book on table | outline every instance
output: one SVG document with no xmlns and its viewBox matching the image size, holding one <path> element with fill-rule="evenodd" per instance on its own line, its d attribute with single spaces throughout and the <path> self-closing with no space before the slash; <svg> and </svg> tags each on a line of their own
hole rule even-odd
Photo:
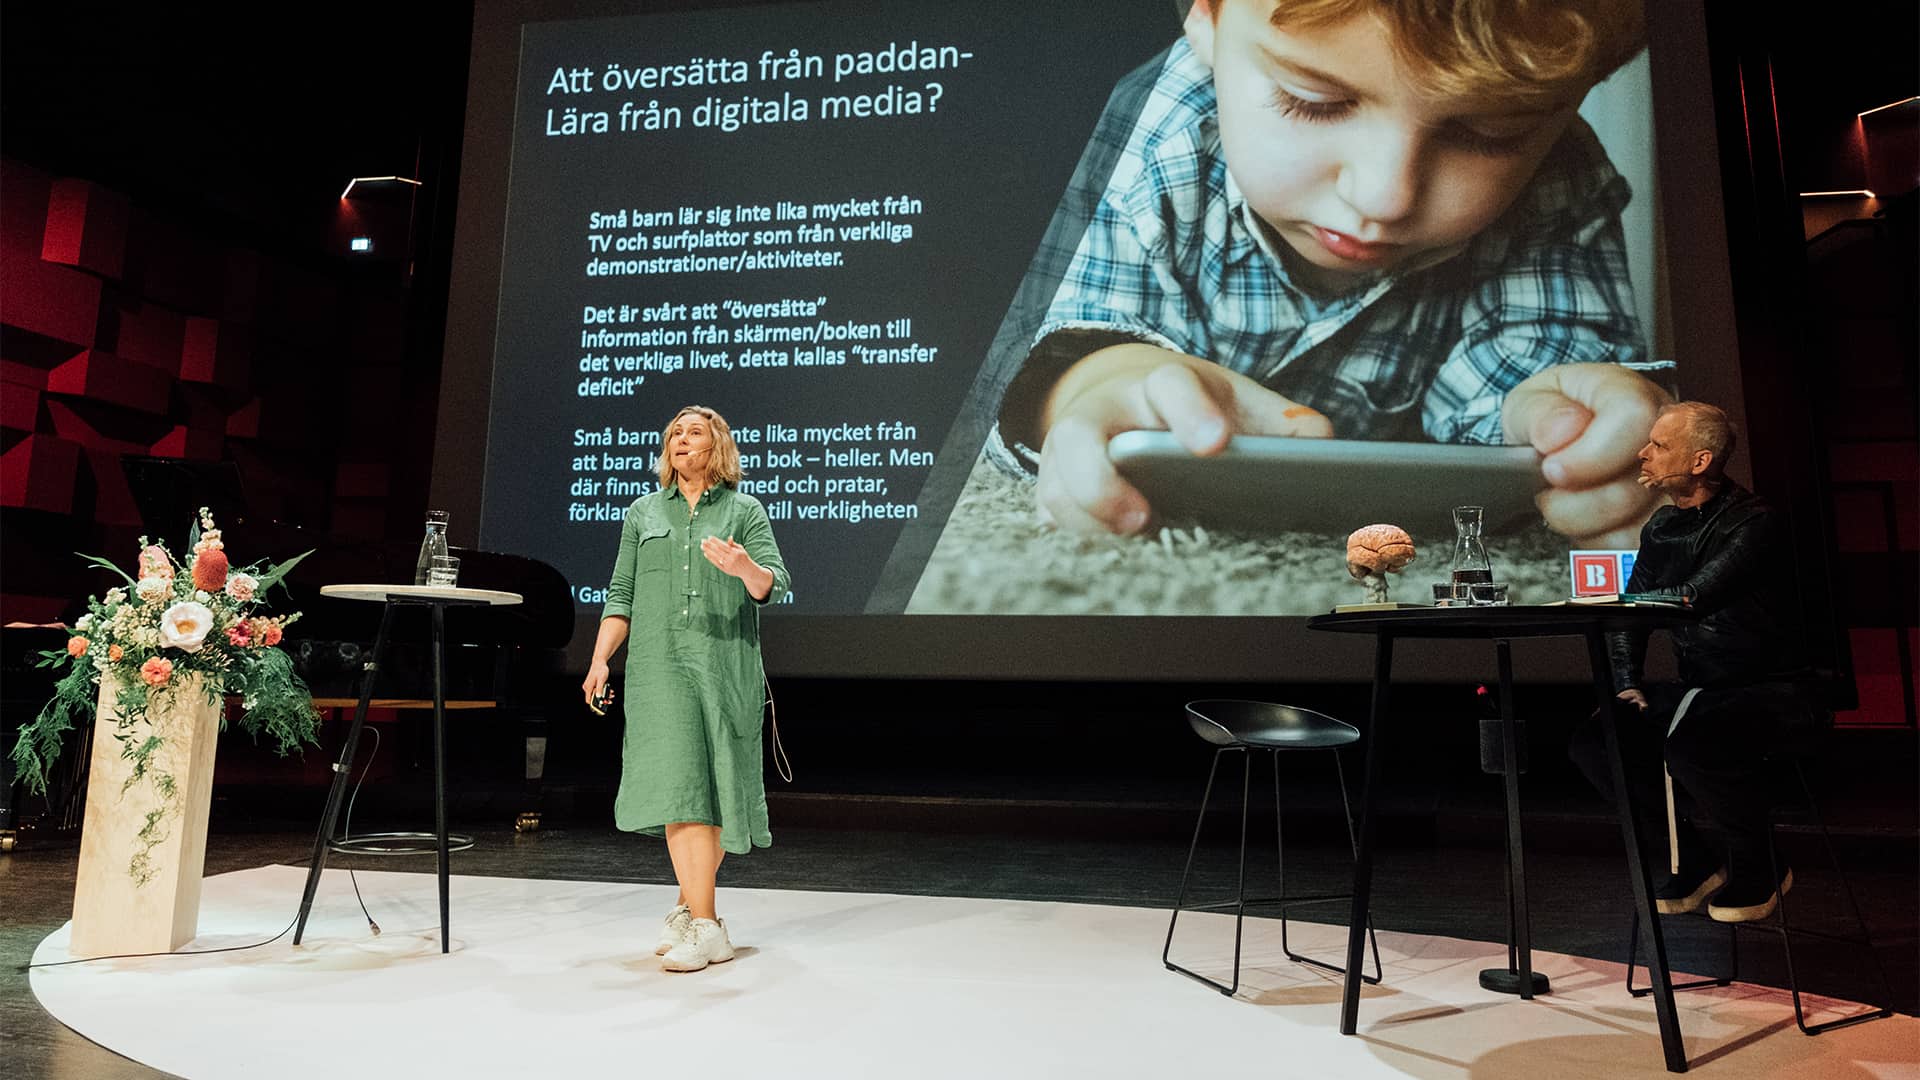
<svg viewBox="0 0 1920 1080">
<path fill-rule="evenodd" d="M 1682 608 L 1689 606 L 1685 599 L 1661 594 L 1622 592 L 1571 597 L 1553 604 L 1617 606 L 1632 606 L 1643 605 Z"/>
</svg>

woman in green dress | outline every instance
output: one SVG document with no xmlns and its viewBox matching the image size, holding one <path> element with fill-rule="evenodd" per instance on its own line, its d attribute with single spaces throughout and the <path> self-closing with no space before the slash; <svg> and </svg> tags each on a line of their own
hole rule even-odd
<svg viewBox="0 0 1920 1080">
<path fill-rule="evenodd" d="M 610 657 L 625 643 L 623 770 L 614 810 L 618 828 L 664 837 L 680 892 L 656 950 L 666 971 L 693 971 L 734 957 L 727 933 L 715 910 L 715 880 L 723 856 L 771 845 L 764 788 L 761 732 L 765 684 L 759 646 L 759 608 L 786 596 L 789 579 L 761 502 L 735 489 L 742 475 L 738 450 L 726 421 L 712 409 L 690 405 L 677 413 L 662 434 L 658 490 L 637 499 L 628 509 L 589 672 L 581 688 L 590 704 L 607 697 Z"/>
</svg>

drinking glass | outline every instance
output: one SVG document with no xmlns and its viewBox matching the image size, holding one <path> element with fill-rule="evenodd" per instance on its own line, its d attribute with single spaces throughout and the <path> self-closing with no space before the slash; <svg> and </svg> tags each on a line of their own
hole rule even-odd
<svg viewBox="0 0 1920 1080">
<path fill-rule="evenodd" d="M 431 557 L 427 584 L 437 587 L 455 587 L 457 583 L 460 561 L 458 557 L 447 555 L 436 555 Z"/>
</svg>

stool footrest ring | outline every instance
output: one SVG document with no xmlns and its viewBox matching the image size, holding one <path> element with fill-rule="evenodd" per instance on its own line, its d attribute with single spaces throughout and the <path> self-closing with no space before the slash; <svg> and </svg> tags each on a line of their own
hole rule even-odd
<svg viewBox="0 0 1920 1080">
<path fill-rule="evenodd" d="M 436 834 L 423 832 L 381 832 L 334 839 L 328 844 L 330 851 L 346 854 L 373 855 L 429 855 L 438 853 L 438 838 Z M 471 836 L 448 833 L 448 853 L 472 849 L 476 844 Z M 401 843 L 407 841 L 417 842 L 413 844 Z"/>
</svg>

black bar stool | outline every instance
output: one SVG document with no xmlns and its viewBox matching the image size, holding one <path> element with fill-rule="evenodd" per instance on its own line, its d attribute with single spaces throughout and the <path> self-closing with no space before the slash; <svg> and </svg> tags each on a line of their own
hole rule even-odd
<svg viewBox="0 0 1920 1080">
<path fill-rule="evenodd" d="M 1819 831 L 1829 860 L 1860 933 L 1857 938 L 1840 936 L 1791 925 L 1788 918 L 1788 890 L 1779 893 L 1777 911 L 1761 921 L 1727 923 L 1730 974 L 1673 985 L 1676 991 L 1728 985 L 1739 975 L 1738 929 L 1766 931 L 1778 935 L 1782 943 L 1797 1026 L 1805 1035 L 1814 1036 L 1830 1030 L 1891 1016 L 1892 990 L 1883 966 L 1873 946 L 1865 919 L 1839 861 L 1830 834 L 1825 825 L 1799 757 L 1784 759 L 1790 766 L 1807 809 Z M 1793 960 L 1793 937 L 1802 936 L 1862 948 L 1877 973 L 1884 1005 L 1814 1025 L 1807 1024 Z M 1632 997 L 1642 997 L 1651 990 L 1633 985 L 1641 927 L 1637 913 L 1633 920 L 1628 953 L 1627 988 Z M 1776 812 L 1770 820 L 1767 835 L 1769 866 L 1773 881 L 1781 881 L 1780 863 L 1775 834 L 1781 823 Z"/>
<path fill-rule="evenodd" d="M 1334 757 L 1350 845 L 1357 855 L 1354 825 L 1338 748 L 1355 743 L 1361 735 L 1355 727 L 1312 710 L 1256 701 L 1211 699 L 1192 701 L 1185 706 L 1190 725 L 1200 737 L 1217 747 L 1162 954 L 1164 967 L 1200 982 L 1230 997 L 1238 991 L 1244 913 L 1249 904 L 1279 905 L 1282 949 L 1288 959 L 1344 975 L 1344 968 L 1292 952 L 1287 937 L 1287 911 L 1289 907 L 1351 900 L 1351 893 L 1290 897 L 1286 895 L 1279 773 L 1279 752 L 1298 750 L 1327 750 Z M 1238 889 L 1236 899 L 1185 908 L 1187 887 L 1221 757 L 1230 752 L 1244 754 Z M 1276 852 L 1279 857 L 1279 895 L 1271 898 L 1246 898 L 1246 842 L 1253 752 L 1269 751 L 1273 760 L 1276 824 Z M 1170 961 L 1169 957 L 1177 919 L 1182 910 L 1199 911 L 1230 907 L 1236 908 L 1233 983 L 1226 986 Z M 1374 956 L 1375 974 L 1361 976 L 1369 985 L 1380 982 L 1381 964 L 1369 913 L 1367 929 Z"/>
</svg>

